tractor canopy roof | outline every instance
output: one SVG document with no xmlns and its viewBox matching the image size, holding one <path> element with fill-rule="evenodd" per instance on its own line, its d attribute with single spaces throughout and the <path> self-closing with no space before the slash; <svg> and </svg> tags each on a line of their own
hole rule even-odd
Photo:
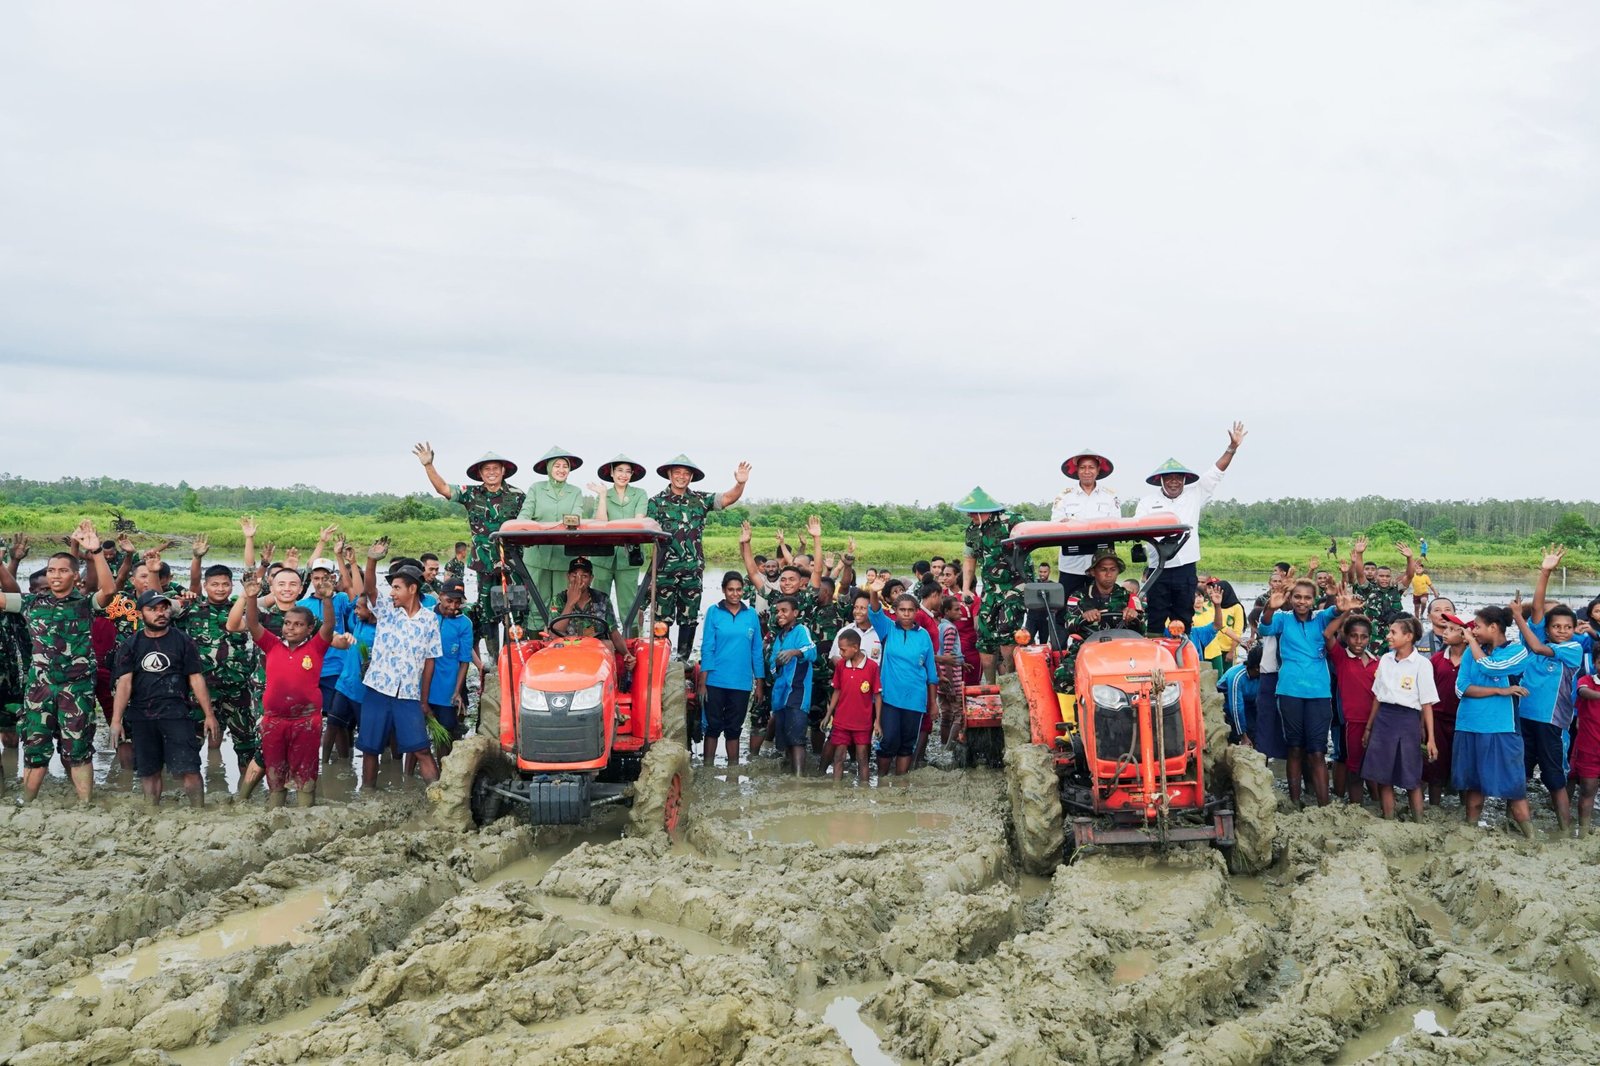
<svg viewBox="0 0 1600 1066">
<path fill-rule="evenodd" d="M 596 550 L 626 546 L 664 543 L 670 538 L 654 519 L 638 518 L 607 521 L 584 520 L 573 526 L 548 527 L 550 523 L 537 523 L 520 520 L 507 521 L 491 537 L 519 546 L 562 546 L 570 548 L 592 548 Z M 543 524 L 546 528 L 533 528 Z"/>
<path fill-rule="evenodd" d="M 1163 513 L 1131 518 L 1114 518 L 1059 522 L 1031 521 L 1016 524 L 1003 546 L 1008 549 L 1030 552 L 1041 548 L 1066 546 L 1072 544 L 1103 544 L 1121 541 L 1149 541 L 1186 534 L 1190 527 Z"/>
</svg>

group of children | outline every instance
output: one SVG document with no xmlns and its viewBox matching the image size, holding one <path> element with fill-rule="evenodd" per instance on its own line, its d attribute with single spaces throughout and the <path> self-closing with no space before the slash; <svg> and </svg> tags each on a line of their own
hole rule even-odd
<svg viewBox="0 0 1600 1066">
<path fill-rule="evenodd" d="M 1394 817 L 1396 789 L 1405 791 L 1413 817 L 1422 817 L 1425 787 L 1436 805 L 1447 789 L 1460 793 L 1468 821 L 1478 820 L 1486 797 L 1505 799 L 1513 827 L 1532 836 L 1527 784 L 1537 773 L 1563 830 L 1571 828 L 1572 782 L 1576 778 L 1580 828 L 1589 829 L 1600 780 L 1600 678 L 1595 677 L 1593 639 L 1600 630 L 1600 597 L 1588 606 L 1582 619 L 1568 606 L 1546 602 L 1549 580 L 1564 554 L 1553 547 L 1543 555 L 1531 603 L 1525 606 L 1519 593 L 1508 605 L 1483 607 L 1470 619 L 1460 618 L 1449 598 L 1437 597 L 1428 606 L 1429 630 L 1400 606 L 1399 593 L 1411 582 L 1378 584 L 1367 575 L 1352 587 L 1296 577 L 1291 566 L 1279 563 L 1261 603 L 1256 646 L 1220 680 L 1233 727 L 1270 758 L 1284 758 L 1291 797 L 1297 802 L 1308 785 L 1321 805 L 1329 802 L 1329 770 L 1323 756 L 1332 751 L 1332 789 L 1358 804 L 1365 794 L 1378 802 L 1385 817 Z"/>
</svg>

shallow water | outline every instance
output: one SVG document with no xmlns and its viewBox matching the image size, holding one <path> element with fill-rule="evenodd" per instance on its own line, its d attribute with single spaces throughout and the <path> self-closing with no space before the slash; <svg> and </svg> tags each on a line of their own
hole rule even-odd
<svg viewBox="0 0 1600 1066">
<path fill-rule="evenodd" d="M 920 831 L 938 830 L 952 821 L 949 814 L 935 813 L 852 811 L 819 809 L 766 822 L 746 831 L 747 839 L 787 843 L 808 843 L 823 847 L 843 845 L 862 845 L 882 843 L 910 836 Z"/>
<path fill-rule="evenodd" d="M 213 927 L 196 934 L 152 942 L 110 962 L 97 971 L 76 979 L 61 993 L 62 997 L 101 995 L 110 984 L 137 982 L 156 975 L 165 967 L 224 957 L 258 946 L 305 943 L 314 938 L 303 928 L 328 910 L 332 903 L 327 884 L 318 884 L 294 890 L 277 903 L 229 915 Z"/>
<path fill-rule="evenodd" d="M 1417 1032 L 1438 1035 L 1448 1035 L 1449 1027 L 1454 1024 L 1456 1012 L 1446 1004 L 1436 1003 L 1398 1007 L 1380 1016 L 1372 1026 L 1347 1043 L 1333 1061 L 1337 1065 L 1355 1063 L 1395 1045 L 1406 1033 Z"/>
<path fill-rule="evenodd" d="M 313 999 L 306 1007 L 260 1024 L 236 1028 L 215 1043 L 194 1045 L 165 1052 L 180 1066 L 211 1066 L 228 1062 L 262 1036 L 304 1028 L 333 1011 L 343 1001 L 332 996 Z"/>
</svg>

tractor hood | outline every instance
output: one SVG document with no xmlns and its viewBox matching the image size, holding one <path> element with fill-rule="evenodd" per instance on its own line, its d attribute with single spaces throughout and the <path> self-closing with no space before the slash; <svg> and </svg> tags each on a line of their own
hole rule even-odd
<svg viewBox="0 0 1600 1066">
<path fill-rule="evenodd" d="M 1076 667 L 1079 677 L 1088 676 L 1094 685 L 1109 685 L 1132 693 L 1148 682 L 1151 671 L 1158 668 L 1166 672 L 1175 671 L 1178 665 L 1169 649 L 1158 641 L 1140 637 L 1122 637 L 1098 643 L 1092 637 L 1080 646 Z"/>
<path fill-rule="evenodd" d="M 528 660 L 521 673 L 521 686 L 544 692 L 576 692 L 590 687 L 608 678 L 614 669 L 614 651 L 611 645 L 590 637 L 557 640 L 542 648 Z"/>
<path fill-rule="evenodd" d="M 1120 541 L 1150 541 L 1187 534 L 1191 528 L 1167 515 L 1156 514 L 1135 518 L 1122 518 L 1059 522 L 1037 521 L 1022 522 L 1014 527 L 1009 538 L 1002 544 L 1006 549 L 1027 552 L 1042 548 L 1082 544 L 1105 544 Z"/>
</svg>

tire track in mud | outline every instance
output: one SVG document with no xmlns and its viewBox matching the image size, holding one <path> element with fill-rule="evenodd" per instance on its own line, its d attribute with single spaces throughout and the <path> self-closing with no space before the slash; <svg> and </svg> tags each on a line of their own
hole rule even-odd
<svg viewBox="0 0 1600 1066">
<path fill-rule="evenodd" d="M 415 792 L 304 811 L 231 810 L 149 816 L 133 800 L 86 812 L 45 806 L 0 814 L 0 837 L 14 872 L 1 898 L 0 992 L 12 1006 L 0 1033 L 0 1062 L 199 1062 L 220 1041 L 236 1062 L 467 1063 L 538 1049 L 545 1062 L 852 1062 L 851 1049 L 822 1015 L 851 994 L 888 1054 L 906 1062 L 1295 1062 L 1339 1060 L 1373 1043 L 1381 1062 L 1600 1061 L 1595 981 L 1600 969 L 1600 906 L 1585 896 L 1600 840 L 1529 845 L 1453 822 L 1454 810 L 1412 826 L 1341 808 L 1280 814 L 1271 824 L 1277 861 L 1261 878 L 1230 877 L 1220 853 L 1198 849 L 1157 857 L 1102 853 L 1056 869 L 1045 893 L 1019 875 L 1007 845 L 1006 786 L 1001 772 L 927 770 L 874 790 L 788 779 L 766 760 L 732 773 L 699 773 L 690 793 L 694 819 L 682 842 L 622 837 L 618 815 L 577 833 L 500 823 L 479 832 L 434 828 Z M 73 981 L 173 939 L 238 920 L 310 885 L 328 885 L 329 905 L 293 939 L 161 967 L 155 975 L 65 999 Z M 1408 1011 L 1434 1004 L 1448 1020 L 1443 1033 L 1408 1029 Z"/>
</svg>

